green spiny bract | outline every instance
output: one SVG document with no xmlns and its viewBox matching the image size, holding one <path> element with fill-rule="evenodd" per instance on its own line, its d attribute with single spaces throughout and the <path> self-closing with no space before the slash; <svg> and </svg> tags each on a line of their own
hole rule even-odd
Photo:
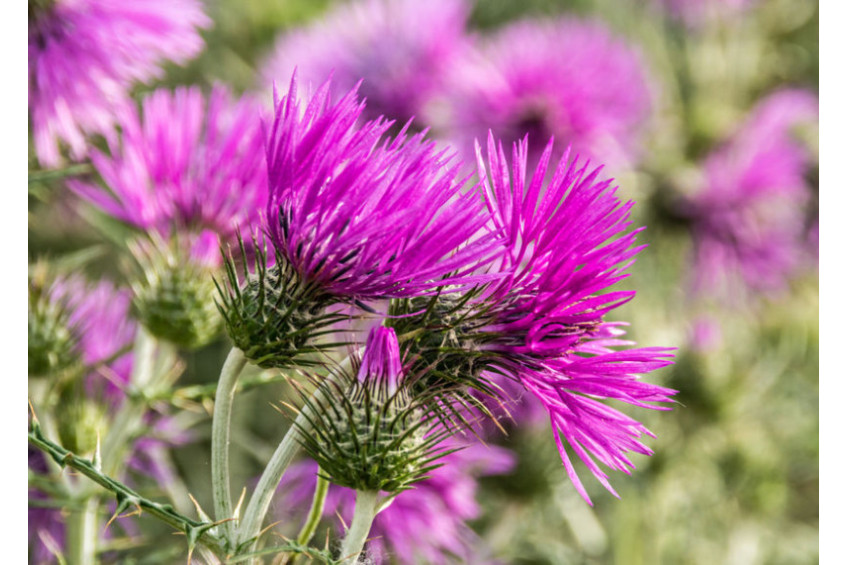
<svg viewBox="0 0 848 565">
<path fill-rule="evenodd" d="M 276 253 L 274 264 L 269 267 L 265 250 L 254 239 L 253 273 L 247 268 L 250 261 L 244 245 L 240 239 L 242 271 L 240 278 L 234 259 L 230 256 L 225 260 L 226 276 L 224 284 L 217 284 L 220 301 L 217 306 L 224 319 L 226 329 L 234 344 L 253 363 L 264 368 L 282 368 L 297 364 L 302 365 L 311 363 L 310 354 L 345 344 L 316 341 L 323 336 L 333 333 L 332 324 L 348 319 L 347 315 L 327 311 L 336 301 L 317 287 L 301 280 L 283 255 Z"/>
<path fill-rule="evenodd" d="M 133 250 L 144 274 L 132 285 L 134 293 L 133 308 L 138 320 L 153 336 L 188 349 L 194 349 L 206 345 L 220 334 L 222 322 L 215 303 L 215 285 L 211 269 L 186 257 L 186 253 L 178 250 L 177 246 L 156 245 L 148 246 L 146 242 L 136 246 Z"/>
<path fill-rule="evenodd" d="M 305 402 L 302 411 L 311 425 L 301 429 L 300 441 L 308 455 L 318 463 L 323 474 L 334 484 L 358 490 L 384 491 L 394 494 L 410 488 L 438 466 L 434 461 L 451 452 L 439 444 L 452 433 L 421 404 L 410 400 L 408 388 L 401 388 L 389 397 L 379 389 L 360 382 L 352 375 L 336 375 L 321 383 L 318 395 L 309 398 L 303 394 Z"/>
<path fill-rule="evenodd" d="M 492 338 L 483 329 L 490 321 L 484 308 L 473 302 L 481 290 L 475 289 L 461 295 L 442 295 L 392 300 L 387 325 L 396 331 L 403 356 L 413 361 L 411 371 L 419 376 L 411 385 L 415 393 L 427 391 L 433 395 L 458 397 L 476 404 L 467 393 L 470 388 L 489 396 L 497 396 L 497 392 L 485 376 L 484 371 L 497 371 L 502 355 L 483 346 Z"/>
<path fill-rule="evenodd" d="M 31 280 L 29 287 L 28 318 L 28 373 L 32 376 L 39 376 L 56 374 L 76 365 L 80 362 L 80 356 L 77 348 L 78 340 L 70 326 L 68 313 L 61 303 L 51 299 L 45 287 Z"/>
</svg>

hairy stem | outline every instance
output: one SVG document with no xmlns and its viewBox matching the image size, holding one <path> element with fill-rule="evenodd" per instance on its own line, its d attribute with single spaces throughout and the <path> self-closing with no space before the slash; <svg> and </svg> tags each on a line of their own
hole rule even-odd
<svg viewBox="0 0 848 565">
<path fill-rule="evenodd" d="M 379 511 L 378 497 L 379 493 L 374 491 L 357 490 L 356 495 L 356 505 L 353 519 L 342 545 L 340 556 L 343 565 L 355 565 L 363 548 L 374 519 Z"/>
<path fill-rule="evenodd" d="M 212 481 L 215 516 L 216 520 L 227 520 L 233 517 L 233 509 L 230 489 L 229 470 L 229 460 L 230 428 L 233 403 L 239 376 L 248 361 L 240 349 L 233 347 L 224 363 L 218 383 L 213 414 L 211 446 Z M 223 524 L 226 537 L 232 541 L 235 531 L 233 521 L 228 521 Z"/>
</svg>

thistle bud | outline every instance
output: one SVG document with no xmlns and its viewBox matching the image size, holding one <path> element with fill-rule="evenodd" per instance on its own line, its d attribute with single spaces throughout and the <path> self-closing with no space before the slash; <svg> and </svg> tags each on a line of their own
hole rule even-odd
<svg viewBox="0 0 848 565">
<path fill-rule="evenodd" d="M 63 446 L 75 453 L 89 455 L 94 453 L 96 449 L 98 438 L 104 436 L 109 426 L 109 421 L 106 405 L 89 398 L 83 397 L 69 389 L 63 392 L 62 399 L 56 409 L 59 438 Z"/>
<path fill-rule="evenodd" d="M 371 330 L 359 368 L 352 374 L 339 374 L 321 384 L 320 392 L 306 401 L 305 410 L 314 428 L 308 432 L 302 428 L 301 441 L 308 454 L 317 461 L 331 482 L 352 489 L 396 493 L 408 488 L 437 466 L 432 462 L 446 453 L 437 446 L 449 433 L 423 405 L 410 396 L 409 379 L 404 378 L 397 338 L 393 330 L 385 327 L 378 327 Z"/>
<path fill-rule="evenodd" d="M 198 348 L 209 343 L 220 333 L 221 321 L 215 302 L 215 283 L 212 275 L 217 261 L 217 237 L 210 232 L 203 232 L 188 250 L 182 249 L 176 240 L 170 246 L 155 236 L 152 242 L 144 241 L 136 244 L 132 250 L 144 274 L 133 285 L 134 294 L 133 307 L 140 322 L 153 336 L 188 349 Z"/>
<path fill-rule="evenodd" d="M 52 299 L 44 286 L 32 279 L 29 286 L 28 331 L 28 371 L 31 376 L 38 376 L 54 374 L 73 366 L 79 362 L 79 355 L 76 345 L 78 340 L 71 328 L 68 312 L 60 301 Z"/>
<path fill-rule="evenodd" d="M 316 338 L 330 332 L 329 327 L 348 317 L 327 309 L 337 302 L 317 286 L 303 282 L 282 254 L 275 252 L 274 262 L 270 267 L 265 246 L 254 240 L 251 259 L 243 241 L 239 239 L 242 271 L 231 256 L 225 263 L 226 279 L 218 287 L 220 301 L 218 306 L 227 331 L 233 342 L 252 363 L 264 368 L 282 368 L 292 365 L 295 359 L 302 365 L 310 361 L 303 356 L 338 344 L 319 343 Z M 253 270 L 248 267 L 252 261 Z"/>
<path fill-rule="evenodd" d="M 490 388 L 485 372 L 498 362 L 499 353 L 486 346 L 493 336 L 484 331 L 490 320 L 485 307 L 474 301 L 480 295 L 477 288 L 460 294 L 440 295 L 429 297 L 418 297 L 393 300 L 390 307 L 388 323 L 400 336 L 402 350 L 411 359 L 413 372 L 423 375 L 413 384 L 416 394 L 428 392 L 437 396 L 450 397 L 454 400 L 470 401 L 472 397 L 466 394 L 468 390 L 475 389 L 489 396 L 496 396 L 496 392 Z"/>
</svg>

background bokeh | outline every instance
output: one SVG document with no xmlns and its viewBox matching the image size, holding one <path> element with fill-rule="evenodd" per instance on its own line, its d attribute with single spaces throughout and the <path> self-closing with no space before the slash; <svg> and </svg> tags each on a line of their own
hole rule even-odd
<svg viewBox="0 0 848 565">
<path fill-rule="evenodd" d="M 614 175 L 622 195 L 635 201 L 635 225 L 646 226 L 638 241 L 649 244 L 632 267 L 625 287 L 637 289 L 637 298 L 615 313 L 632 324 L 627 336 L 641 345 L 678 347 L 676 364 L 648 376 L 652 382 L 679 390 L 672 412 L 628 410 L 658 436 L 648 442 L 655 456 L 634 456 L 636 469 L 630 477 L 617 473 L 611 480 L 621 498 L 615 499 L 578 467 L 595 507 L 587 507 L 573 488 L 554 449 L 546 422 L 513 430 L 497 443 L 515 451 L 520 459 L 512 474 L 482 478 L 478 497 L 483 513 L 471 524 L 500 562 L 522 564 L 608 563 L 625 564 L 801 564 L 818 562 L 818 313 L 816 120 L 792 133 L 811 158 L 805 172 L 808 194 L 802 259 L 784 278 L 782 288 L 766 290 L 739 282 L 723 292 L 700 292 L 692 282 L 704 267 L 692 259 L 699 232 L 677 204 L 701 189 L 704 159 L 728 142 L 761 99 L 785 87 L 818 93 L 818 4 L 802 0 L 696 1 L 650 0 L 477 0 L 470 13 L 469 30 L 483 37 L 525 17 L 547 20 L 566 15 L 603 21 L 617 37 L 635 47 L 651 77 L 651 113 L 639 124 L 638 157 L 607 172 Z M 186 66 L 169 65 L 163 81 L 136 88 L 137 97 L 159 86 L 228 84 L 237 92 L 254 92 L 270 102 L 271 84 L 260 84 L 260 72 L 279 35 L 322 18 L 335 4 L 326 0 L 220 0 L 206 3 L 214 25 L 203 33 L 207 48 Z M 122 280 L 125 264 L 120 248 L 130 229 L 81 202 L 47 173 L 29 184 L 29 260 L 44 260 L 90 276 Z M 205 508 L 211 507 L 207 467 L 196 463 L 208 460 L 208 403 L 201 392 L 213 386 L 230 344 L 224 338 L 185 356 L 185 370 L 178 384 L 186 394 L 172 399 L 192 424 L 193 441 L 170 452 L 181 481 Z M 235 409 L 234 482 L 239 485 L 257 476 L 288 424 L 268 402 L 288 394 L 284 384 L 273 382 L 239 396 Z M 180 542 L 162 543 L 161 554 L 151 556 L 118 535 L 113 558 L 120 563 L 179 562 Z M 139 523 L 151 537 L 166 530 L 143 519 Z"/>
</svg>

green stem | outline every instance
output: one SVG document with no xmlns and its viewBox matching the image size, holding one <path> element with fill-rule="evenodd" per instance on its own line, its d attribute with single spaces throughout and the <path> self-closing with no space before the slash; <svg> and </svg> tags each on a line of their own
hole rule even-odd
<svg viewBox="0 0 848 565">
<path fill-rule="evenodd" d="M 229 461 L 228 457 L 230 440 L 230 427 L 233 403 L 239 376 L 248 361 L 240 349 L 233 347 L 224 363 L 218 383 L 213 414 L 211 446 L 212 481 L 215 517 L 218 521 L 227 520 L 233 517 L 233 511 L 229 478 Z M 227 538 L 232 540 L 235 532 L 232 520 L 222 523 Z"/>
<path fill-rule="evenodd" d="M 356 505 L 353 519 L 342 545 L 340 556 L 343 565 L 355 565 L 366 541 L 374 519 L 379 511 L 378 492 L 373 491 L 356 490 Z"/>
<path fill-rule="evenodd" d="M 125 456 L 131 445 L 131 441 L 142 425 L 144 415 L 148 408 L 146 400 L 130 394 L 125 400 L 111 424 L 102 445 L 101 451 L 103 455 L 105 473 L 112 475 L 117 474 L 125 464 Z M 156 340 L 142 328 L 138 328 L 133 353 L 133 369 L 129 384 L 135 390 L 142 391 L 155 378 Z"/>
<path fill-rule="evenodd" d="M 255 542 L 260 532 L 262 522 L 267 512 L 274 495 L 285 472 L 300 447 L 299 438 L 300 433 L 309 433 L 312 429 L 311 422 L 314 416 L 309 406 L 320 405 L 325 401 L 323 389 L 319 388 L 313 395 L 312 399 L 302 410 L 278 446 L 262 474 L 241 521 L 238 531 L 238 543 L 242 544 L 253 538 Z M 347 357 L 339 366 L 339 371 L 346 371 L 350 369 L 351 357 Z M 334 373 L 330 373 L 327 379 L 334 380 Z"/>
<path fill-rule="evenodd" d="M 182 406 L 181 401 L 197 401 L 209 398 L 214 400 L 217 392 L 218 383 L 205 385 L 191 385 L 178 388 L 171 391 L 162 391 L 162 393 L 151 399 L 154 400 L 164 400 L 178 407 Z M 285 383 L 289 381 L 290 377 L 283 375 L 274 375 L 268 372 L 254 376 L 242 376 L 239 380 L 236 389 L 236 394 L 269 384 L 281 383 Z"/>
<path fill-rule="evenodd" d="M 306 406 L 301 412 L 280 443 L 262 474 L 255 490 L 250 500 L 239 528 L 238 542 L 242 543 L 257 537 L 260 532 L 261 525 L 280 482 L 286 470 L 300 447 L 299 437 L 300 433 L 308 433 L 311 429 L 311 410 Z M 320 388 L 313 397 L 313 404 L 319 404 L 324 399 Z"/>
<path fill-rule="evenodd" d="M 82 507 L 72 512 L 68 519 L 66 536 L 68 561 L 72 565 L 90 565 L 96 562 L 98 535 L 98 510 L 99 504 L 96 496 L 91 496 L 82 502 Z"/>
<path fill-rule="evenodd" d="M 329 482 L 321 473 L 320 468 L 318 472 L 315 490 L 311 507 L 306 521 L 297 538 L 297 544 L 306 546 L 312 538 L 316 530 L 322 516 L 325 502 L 329 486 Z"/>
</svg>

